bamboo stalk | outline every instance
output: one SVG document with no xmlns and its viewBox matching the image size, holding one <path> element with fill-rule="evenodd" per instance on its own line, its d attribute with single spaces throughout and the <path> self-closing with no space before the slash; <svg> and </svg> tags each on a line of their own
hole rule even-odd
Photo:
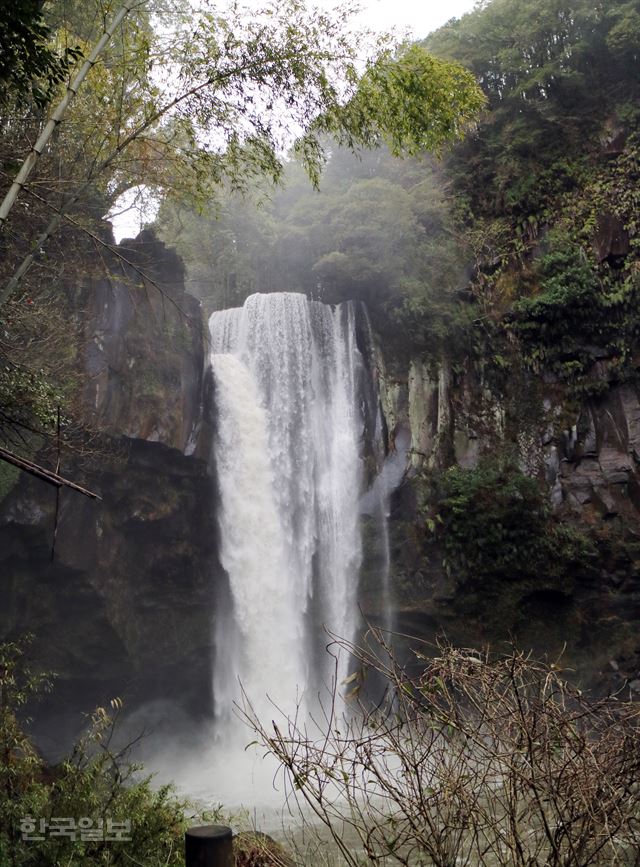
<svg viewBox="0 0 640 867">
<path fill-rule="evenodd" d="M 59 521 L 61 485 L 56 485 L 56 501 L 54 525 L 51 553 L 51 561 L 53 562 L 55 555 L 55 549 L 57 538 Z M 61 460 L 61 416 L 60 405 L 57 409 L 57 457 L 55 470 L 55 474 L 59 475 Z"/>
<path fill-rule="evenodd" d="M 11 209 L 54 131 L 61 122 L 67 109 L 87 75 L 96 63 L 105 47 L 120 24 L 126 16 L 135 6 L 140 5 L 140 0 L 126 0 L 110 24 L 105 30 L 74 79 L 67 87 L 66 93 L 57 106 L 23 163 L 0 207 L 0 229 L 4 225 Z"/>
<path fill-rule="evenodd" d="M 40 479 L 45 482 L 58 487 L 67 487 L 93 499 L 102 500 L 101 496 L 84 488 L 52 471 L 21 457 L 10 451 L 0 446 L 0 460 L 4 461 Z"/>
</svg>

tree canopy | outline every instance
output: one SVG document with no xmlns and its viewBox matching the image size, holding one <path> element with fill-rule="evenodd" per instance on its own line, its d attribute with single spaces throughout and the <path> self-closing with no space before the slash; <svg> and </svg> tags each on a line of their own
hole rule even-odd
<svg viewBox="0 0 640 867">
<path fill-rule="evenodd" d="M 583 391 L 607 387 L 592 377 L 597 354 L 612 355 L 611 375 L 632 375 L 638 312 L 637 259 L 639 58 L 634 33 L 640 11 L 638 2 L 594 3 L 544 0 L 534 8 L 523 0 L 494 0 L 435 32 L 423 44 L 427 66 L 436 58 L 459 62 L 473 73 L 485 95 L 487 107 L 463 139 L 442 150 L 440 162 L 428 159 L 393 160 L 394 144 L 354 161 L 345 150 L 331 148 L 319 195 L 305 187 L 298 168 L 286 164 L 286 188 L 255 214 L 253 200 L 265 197 L 258 188 L 246 202 L 229 195 L 200 216 L 164 208 L 160 221 L 165 237 L 183 252 L 196 288 L 210 307 L 241 302 L 248 292 L 290 288 L 330 300 L 352 297 L 364 298 L 387 343 L 436 356 L 444 346 L 449 353 L 487 353 L 489 358 L 523 360 L 535 371 L 545 369 Z M 615 226 L 630 255 L 599 255 L 605 226 Z M 582 283 L 590 287 L 576 302 Z"/>
<path fill-rule="evenodd" d="M 456 150 L 450 166 L 458 190 L 467 197 L 475 211 L 493 215 L 506 212 L 525 216 L 548 203 L 555 194 L 580 181 L 580 169 L 591 147 L 596 145 L 606 118 L 616 114 L 623 118 L 636 114 L 640 88 L 640 55 L 636 39 L 640 10 L 637 2 L 603 2 L 547 0 L 532 5 L 524 0 L 492 0 L 474 12 L 439 29 L 422 44 L 435 55 L 458 61 L 473 72 L 488 99 L 488 109 L 476 133 Z"/>
</svg>

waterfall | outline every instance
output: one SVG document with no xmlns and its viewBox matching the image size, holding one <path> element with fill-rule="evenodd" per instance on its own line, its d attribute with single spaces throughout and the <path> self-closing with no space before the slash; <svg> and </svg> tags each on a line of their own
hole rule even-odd
<svg viewBox="0 0 640 867">
<path fill-rule="evenodd" d="M 272 714 L 271 702 L 290 715 L 298 705 L 305 713 L 320 690 L 336 677 L 339 684 L 347 674 L 348 660 L 342 654 L 337 665 L 324 648 L 329 640 L 322 626 L 351 641 L 357 629 L 357 585 L 362 556 L 359 520 L 359 500 L 362 493 L 361 443 L 364 423 L 357 390 L 363 362 L 357 347 L 354 308 L 350 302 L 333 308 L 293 292 L 249 296 L 243 307 L 213 313 L 210 324 L 216 407 L 215 462 L 220 494 L 219 525 L 221 541 L 220 559 L 229 579 L 229 607 L 218 616 L 214 692 L 219 730 L 234 728 L 229 712 L 234 700 L 238 700 L 240 682 L 258 714 Z"/>
</svg>

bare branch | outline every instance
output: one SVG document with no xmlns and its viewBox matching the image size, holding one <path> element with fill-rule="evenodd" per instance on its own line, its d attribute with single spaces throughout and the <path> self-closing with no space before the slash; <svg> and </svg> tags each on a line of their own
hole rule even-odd
<svg viewBox="0 0 640 867">
<path fill-rule="evenodd" d="M 90 498 L 98 500 L 102 499 L 99 495 L 86 489 L 43 467 L 19 456 L 3 447 L 0 447 L 0 460 L 4 461 L 34 476 L 47 483 L 59 487 L 67 487 L 80 493 Z"/>
</svg>

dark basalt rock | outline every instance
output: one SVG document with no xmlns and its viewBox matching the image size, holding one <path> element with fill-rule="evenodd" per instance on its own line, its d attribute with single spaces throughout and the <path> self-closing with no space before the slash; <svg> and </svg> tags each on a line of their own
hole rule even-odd
<svg viewBox="0 0 640 867">
<path fill-rule="evenodd" d="M 152 700 L 170 698 L 195 717 L 211 713 L 213 587 L 220 578 L 213 513 L 213 485 L 205 462 L 161 444 L 136 440 L 120 443 L 120 454 L 112 459 L 103 456 L 99 467 L 91 466 L 84 481 L 104 498 L 99 503 L 72 492 L 63 492 L 55 554 L 51 561 L 54 495 L 34 479 L 24 477 L 5 501 L 0 519 L 0 573 L 3 577 L 4 604 L 0 612 L 0 636 L 16 639 L 29 631 L 35 635 L 30 653 L 46 668 L 57 673 L 57 684 L 41 716 L 46 720 L 47 741 L 59 731 L 65 741 L 82 721 L 82 714 L 118 695 L 130 710 Z"/>
<path fill-rule="evenodd" d="M 401 633 L 432 641 L 439 635 L 466 646 L 492 645 L 498 649 L 511 639 L 541 655 L 559 655 L 566 644 L 563 664 L 575 670 L 571 676 L 598 690 L 618 689 L 636 675 L 640 661 L 640 640 L 636 632 L 640 611 L 640 386 L 635 382 L 610 383 L 602 395 L 577 403 L 566 399 L 556 381 L 532 378 L 528 386 L 514 380 L 501 395 L 494 394 L 480 371 L 467 365 L 443 388 L 437 377 L 437 365 L 413 360 L 405 385 L 396 386 L 391 411 L 394 424 L 410 428 L 412 450 L 408 456 L 411 477 L 392 499 L 390 523 L 392 585 L 396 612 L 395 628 Z M 504 448 L 517 455 L 521 471 L 537 478 L 549 491 L 549 502 L 558 521 L 580 529 L 595 547 L 583 565 L 573 564 L 567 581 L 544 575 L 488 584 L 469 578 L 463 583 L 443 568 L 444 550 L 426 524 L 435 504 L 423 498 L 435 496 L 433 485 L 438 473 L 455 463 L 464 468 L 474 468 L 482 455 L 494 455 Z M 375 622 L 381 620 L 375 598 L 366 592 L 363 599 L 364 614 Z M 445 413 L 436 397 L 446 399 Z M 608 663 L 612 658 L 618 667 L 614 670 Z"/>
<path fill-rule="evenodd" d="M 133 241 L 125 241 L 119 248 L 129 265 L 117 259 L 110 263 L 109 275 L 89 275 L 79 303 L 84 309 L 84 328 L 86 336 L 86 370 L 88 374 L 84 397 L 97 427 L 117 435 L 162 442 L 187 452 L 197 448 L 201 417 L 205 346 L 203 321 L 199 301 L 184 291 L 184 268 L 178 256 L 155 237 L 152 231 L 146 230 Z"/>
<path fill-rule="evenodd" d="M 599 214 L 593 242 L 594 249 L 599 261 L 613 260 L 627 256 L 630 251 L 630 240 L 629 235 L 621 219 L 610 213 Z"/>
<path fill-rule="evenodd" d="M 208 467 L 212 424 L 212 382 L 205 379 L 204 327 L 199 302 L 184 291 L 182 262 L 148 230 L 119 248 L 129 264 L 107 256 L 108 275 L 98 273 L 88 261 L 86 283 L 74 292 L 87 340 L 85 402 L 102 439 L 82 456 L 63 452 L 62 473 L 101 495 L 97 502 L 63 489 L 55 554 L 51 558 L 56 490 L 24 475 L 0 504 L 0 573 L 1 579 L 0 640 L 35 634 L 30 654 L 42 668 L 58 673 L 55 689 L 39 712 L 43 750 L 55 750 L 52 740 L 68 743 L 88 711 L 118 695 L 129 710 L 167 696 L 193 717 L 212 713 L 211 670 L 215 586 L 222 574 L 217 559 L 217 531 L 214 518 L 215 482 Z"/>
</svg>

